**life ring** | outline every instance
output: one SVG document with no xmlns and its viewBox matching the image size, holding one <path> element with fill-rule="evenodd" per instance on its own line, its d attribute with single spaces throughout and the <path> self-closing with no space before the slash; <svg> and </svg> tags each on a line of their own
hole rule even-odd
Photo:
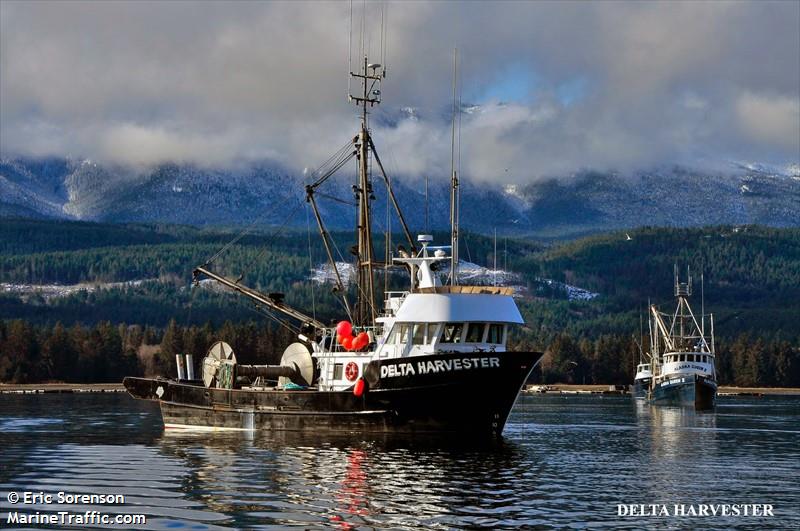
<svg viewBox="0 0 800 531">
<path fill-rule="evenodd" d="M 359 374 L 359 369 L 356 363 L 351 361 L 346 365 L 345 370 L 345 376 L 347 380 L 352 382 L 356 380 Z"/>
</svg>

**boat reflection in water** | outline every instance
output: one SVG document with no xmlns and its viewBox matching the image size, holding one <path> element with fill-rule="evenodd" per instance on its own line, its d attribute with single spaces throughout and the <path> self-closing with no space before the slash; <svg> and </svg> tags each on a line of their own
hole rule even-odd
<svg viewBox="0 0 800 531">
<path fill-rule="evenodd" d="M 330 434 L 317 435 L 301 432 L 272 432 L 210 433 L 166 430 L 158 441 L 165 456 L 185 462 L 187 470 L 192 470 L 190 497 L 198 496 L 202 502 L 215 511 L 235 516 L 235 527 L 274 525 L 318 526 L 322 523 L 344 528 L 370 526 L 379 521 L 392 526 L 419 526 L 421 522 L 445 526 L 472 521 L 479 522 L 487 508 L 492 508 L 494 518 L 502 518 L 504 511 L 519 511 L 520 507 L 510 507 L 501 485 L 530 473 L 519 447 L 506 441 L 480 439 L 475 443 L 444 440 L 442 436 L 399 437 L 396 433 L 365 437 Z M 474 499 L 481 499 L 481 507 L 474 506 Z"/>
<path fill-rule="evenodd" d="M 641 442 L 648 445 L 647 453 L 651 462 L 659 465 L 648 468 L 646 486 L 649 491 L 647 498 L 652 503 L 697 503 L 713 496 L 713 492 L 700 492 L 687 490 L 687 486 L 704 484 L 710 471 L 722 466 L 717 464 L 719 451 L 718 445 L 717 416 L 711 412 L 698 412 L 691 408 L 656 406 L 643 401 L 635 401 L 638 426 L 642 429 L 642 437 L 649 433 L 649 440 Z"/>
<path fill-rule="evenodd" d="M 707 460 L 710 452 L 714 447 L 716 439 L 716 414 L 697 412 L 689 408 L 671 407 L 649 407 L 648 409 L 651 417 L 653 446 L 654 454 L 661 459 L 671 460 L 683 467 L 691 466 L 691 461 L 686 461 L 693 458 Z"/>
</svg>

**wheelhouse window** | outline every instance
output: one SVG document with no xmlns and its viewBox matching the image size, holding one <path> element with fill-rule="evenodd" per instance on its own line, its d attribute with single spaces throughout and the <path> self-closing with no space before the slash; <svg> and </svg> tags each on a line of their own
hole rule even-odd
<svg viewBox="0 0 800 531">
<path fill-rule="evenodd" d="M 427 343 L 428 331 L 428 323 L 418 323 L 413 325 L 412 344 L 417 345 L 423 345 Z"/>
<path fill-rule="evenodd" d="M 341 380 L 343 376 L 343 364 L 341 363 L 336 363 L 335 365 L 334 363 L 333 378 L 335 380 Z"/>
<path fill-rule="evenodd" d="M 504 324 L 489 324 L 487 337 L 486 342 L 492 344 L 503 344 L 504 328 Z"/>
<path fill-rule="evenodd" d="M 479 343 L 483 342 L 483 340 L 485 325 L 484 323 L 469 323 L 468 326 L 466 339 L 465 343 Z"/>
<path fill-rule="evenodd" d="M 442 335 L 442 343 L 461 343 L 461 339 L 462 333 L 464 326 L 462 323 L 446 323 Z"/>
<path fill-rule="evenodd" d="M 395 324 L 390 335 L 389 339 L 387 340 L 387 344 L 403 344 L 407 343 L 408 339 L 408 334 L 410 327 L 408 324 Z"/>
</svg>

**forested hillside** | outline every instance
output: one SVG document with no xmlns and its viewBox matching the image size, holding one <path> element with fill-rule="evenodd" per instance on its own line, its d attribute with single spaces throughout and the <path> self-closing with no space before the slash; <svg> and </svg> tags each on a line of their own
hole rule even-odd
<svg viewBox="0 0 800 531">
<path fill-rule="evenodd" d="M 678 264 L 684 276 L 688 266 L 694 278 L 694 309 L 700 312 L 701 276 L 706 311 L 715 313 L 722 382 L 746 385 L 800 385 L 800 229 L 722 226 L 699 229 L 647 228 L 552 244 L 516 239 L 498 240 L 496 258 L 494 239 L 467 233 L 461 244 L 463 260 L 514 271 L 511 282 L 518 286 L 518 301 L 527 324 L 514 333 L 515 344 L 548 351 L 538 378 L 589 383 L 628 383 L 639 355 L 640 321 L 649 300 L 669 307 L 672 303 L 673 264 Z M 35 221 L 18 219 L 0 222 L 0 381 L 73 380 L 116 380 L 128 373 L 170 373 L 171 353 L 183 349 L 201 356 L 212 339 L 225 338 L 253 362 L 275 361 L 286 338 L 247 302 L 207 283 L 192 288 L 190 271 L 212 258 L 238 231 L 170 225 Z M 286 301 L 323 320 L 338 320 L 344 315 L 329 286 L 310 282 L 311 271 L 326 260 L 317 235 L 280 228 L 251 231 L 224 250 L 209 266 L 264 291 L 286 293 Z M 351 234 L 333 234 L 338 261 L 350 261 Z M 571 300 L 569 285 L 598 294 L 589 300 Z M 399 274 L 386 279 L 390 287 L 402 287 L 406 280 Z M 383 256 L 383 240 L 376 242 L 376 254 Z M 448 234 L 436 234 L 436 242 L 447 242 Z M 394 234 L 392 248 L 403 240 Z"/>
</svg>

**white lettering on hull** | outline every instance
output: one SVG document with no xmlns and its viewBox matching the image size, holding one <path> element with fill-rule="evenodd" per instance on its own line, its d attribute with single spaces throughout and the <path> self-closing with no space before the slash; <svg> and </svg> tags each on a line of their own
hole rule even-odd
<svg viewBox="0 0 800 531">
<path fill-rule="evenodd" d="M 415 375 L 416 373 L 412 363 L 398 363 L 400 364 L 386 365 L 381 366 L 380 374 L 381 378 Z"/>
<path fill-rule="evenodd" d="M 439 373 L 480 369 L 500 368 L 500 361 L 498 357 L 469 357 L 467 358 L 457 358 L 442 360 L 430 360 L 420 361 L 415 364 L 407 362 L 381 366 L 380 373 L 381 378 L 389 378 L 407 376 Z"/>
</svg>

